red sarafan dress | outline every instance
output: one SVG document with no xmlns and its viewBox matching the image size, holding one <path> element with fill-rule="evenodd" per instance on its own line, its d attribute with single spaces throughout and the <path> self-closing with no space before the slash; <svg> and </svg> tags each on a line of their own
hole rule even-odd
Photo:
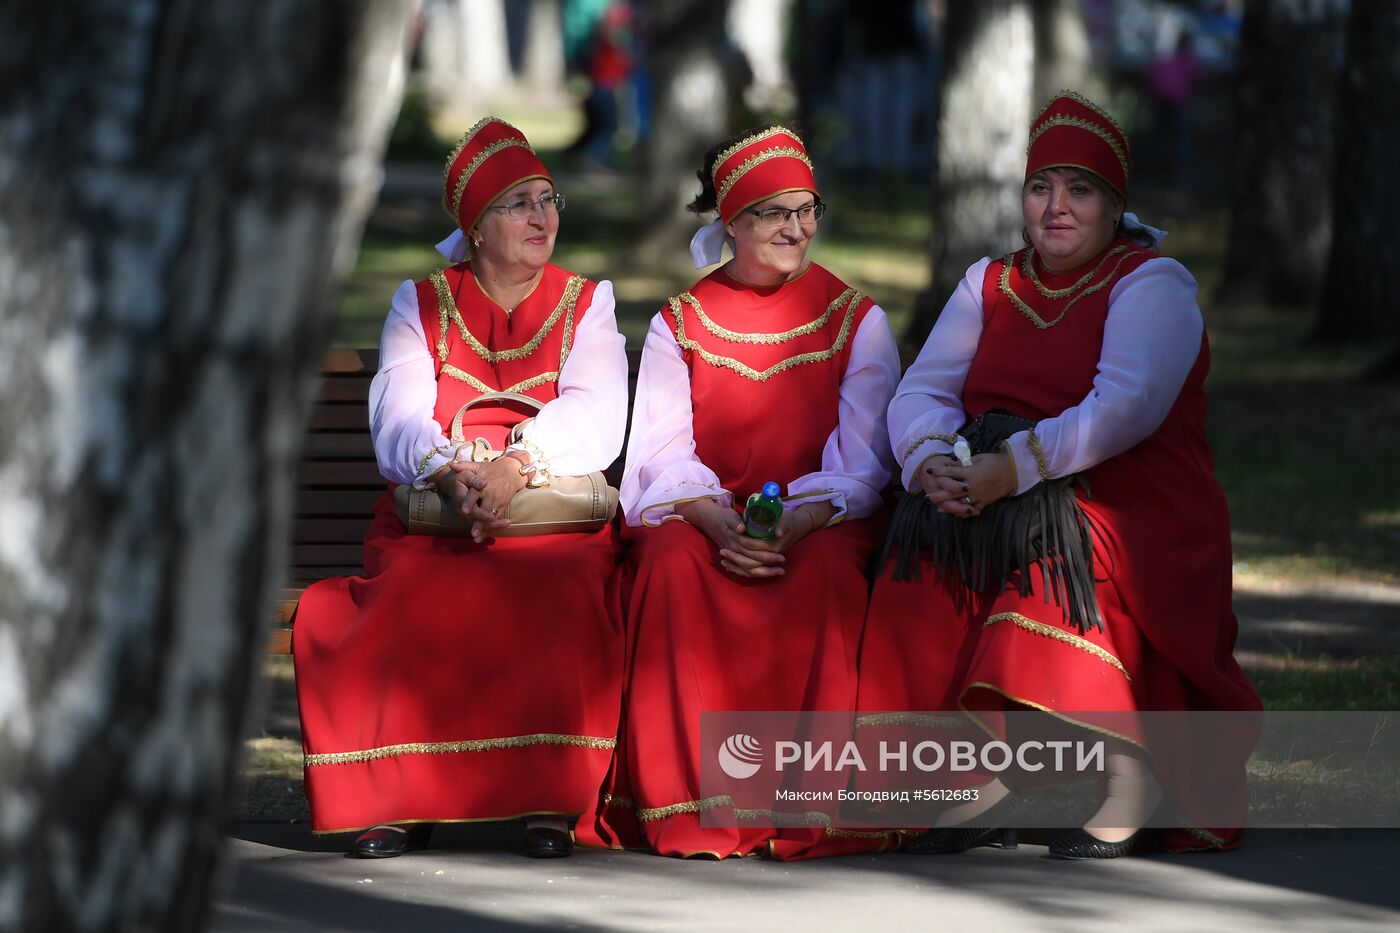
<svg viewBox="0 0 1400 933">
<path fill-rule="evenodd" d="M 596 819 L 580 819 L 578 839 L 596 845 L 649 848 L 664 855 L 722 857 L 760 853 L 786 859 L 875 850 L 889 844 L 893 834 L 833 829 L 814 813 L 815 828 L 777 829 L 737 822 L 728 796 L 703 797 L 699 785 L 700 757 L 717 753 L 699 745 L 702 711 L 851 710 L 855 697 L 856 654 L 867 597 L 866 564 L 876 531 L 868 520 L 888 479 L 889 457 L 879 433 L 898 372 L 897 354 L 882 310 L 815 264 L 790 283 L 773 288 L 750 288 L 718 269 L 673 301 L 653 322 L 643 357 L 621 499 L 627 519 L 628 688 L 613 775 Z M 741 502 L 769 480 L 782 484 L 788 508 L 825 499 L 838 506 L 838 519 L 801 539 L 787 552 L 786 575 L 766 580 L 741 579 L 722 569 L 714 542 L 674 514 L 675 504 L 715 495 Z M 702 813 L 721 810 L 731 827 L 704 827 Z"/>
<path fill-rule="evenodd" d="M 494 539 L 480 546 L 469 538 L 407 535 L 387 494 L 379 500 L 365 543 L 365 576 L 322 580 L 302 595 L 294 628 L 294 655 L 313 828 L 317 832 L 350 831 L 384 823 L 479 821 L 548 814 L 570 817 L 593 808 L 615 744 L 623 661 L 623 636 L 616 598 L 617 547 L 613 525 L 597 532 Z M 610 358 L 588 362 L 615 382 L 617 421 L 612 453 L 594 452 L 592 460 L 615 457 L 625 413 L 626 358 L 612 318 L 611 290 L 550 265 L 533 292 L 510 313 L 490 301 L 465 262 L 401 290 L 395 302 L 415 303 L 437 386 L 430 433 L 442 434 L 462 404 L 488 391 L 515 390 L 549 404 L 560 397 L 561 373 L 588 314 L 597 314 L 612 338 L 588 350 Z M 466 412 L 465 433 L 504 448 L 508 430 L 531 412 L 485 404 Z M 423 476 L 452 452 L 425 450 Z M 570 473 L 605 467 L 579 460 Z"/>
<path fill-rule="evenodd" d="M 1079 501 L 1098 532 L 1094 545 L 1095 591 L 1104 626 L 1080 632 L 1044 594 L 1037 574 L 1033 594 L 1023 597 L 1013 589 L 983 596 L 962 610 L 925 555 L 919 579 L 899 583 L 885 566 L 874 587 L 862 650 L 860 710 L 994 712 L 1026 708 L 1059 711 L 1259 710 L 1259 698 L 1232 655 L 1238 625 L 1231 606 L 1232 566 L 1227 502 L 1215 475 L 1205 427 L 1209 348 L 1195 303 L 1195 282 L 1179 264 L 1121 239 L 1084 267 L 1058 276 L 1039 270 L 1025 249 L 1003 260 L 974 264 L 897 393 L 890 415 L 891 433 L 907 484 L 926 457 L 950 450 L 951 435 L 969 418 L 995 408 L 1037 421 L 1038 440 L 1023 432 L 1011 438 L 1021 493 L 1046 477 L 1082 473 L 1092 492 Z M 1242 822 L 1246 805 L 1244 768 L 1253 736 L 1243 736 L 1234 753 L 1202 760 L 1152 747 L 1154 769 L 1166 790 L 1186 800 L 1208 788 L 1225 795 Z M 1189 826 L 1171 836 L 1173 849 L 1234 847 L 1238 829 Z"/>
</svg>

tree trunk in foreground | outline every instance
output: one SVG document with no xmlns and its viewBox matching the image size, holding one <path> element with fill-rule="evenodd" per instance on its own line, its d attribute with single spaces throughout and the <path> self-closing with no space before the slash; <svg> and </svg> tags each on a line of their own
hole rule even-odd
<svg viewBox="0 0 1400 933">
<path fill-rule="evenodd" d="M 921 345 L 941 309 L 970 264 L 985 256 L 999 257 L 1019 247 L 1023 225 L 1019 194 L 1024 176 L 1026 142 L 1033 109 L 1035 42 L 1031 6 L 1028 0 L 990 0 L 986 2 L 949 4 L 945 29 L 945 62 L 938 141 L 938 164 L 933 211 L 933 266 L 931 299 L 917 310 L 903 339 L 911 345 Z"/>
<path fill-rule="evenodd" d="M 383 144 L 398 100 L 407 3 L 382 0 L 233 4 L 170 0 L 77 0 L 9 6 L 0 15 L 0 84 L 27 90 L 0 101 L 0 592 L 0 930 L 199 929 L 207 911 L 248 694 L 284 569 L 297 451 L 326 330 L 327 302 L 353 255 L 380 177 Z"/>
</svg>

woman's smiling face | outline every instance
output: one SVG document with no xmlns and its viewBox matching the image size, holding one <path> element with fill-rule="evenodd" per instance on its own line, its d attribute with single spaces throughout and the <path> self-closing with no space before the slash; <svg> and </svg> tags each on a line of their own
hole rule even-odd
<svg viewBox="0 0 1400 933">
<path fill-rule="evenodd" d="M 805 268 L 807 252 L 816 229 L 815 217 L 803 221 L 793 212 L 779 225 L 770 227 L 757 215 L 766 210 L 781 209 L 792 212 L 813 205 L 816 199 L 813 191 L 799 190 L 783 193 L 755 204 L 741 212 L 724 229 L 735 241 L 734 275 L 742 281 L 756 285 L 776 285 L 791 279 Z"/>
</svg>

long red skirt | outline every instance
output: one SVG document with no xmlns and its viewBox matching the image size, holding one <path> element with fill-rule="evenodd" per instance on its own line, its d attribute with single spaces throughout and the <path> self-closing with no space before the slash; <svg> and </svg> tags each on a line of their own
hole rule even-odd
<svg viewBox="0 0 1400 933">
<path fill-rule="evenodd" d="M 895 581 L 886 566 L 874 585 L 862 647 L 859 711 L 968 711 L 996 728 L 998 711 L 1030 709 L 1067 714 L 1101 711 L 1258 710 L 1258 697 L 1230 653 L 1237 625 L 1229 603 L 1229 561 L 1219 541 L 1196 537 L 1195 543 L 1168 541 L 1173 526 L 1158 525 L 1165 549 L 1182 563 L 1195 558 L 1201 569 L 1189 575 L 1163 561 L 1155 567 L 1119 536 L 1124 529 L 1139 537 L 1151 531 L 1125 519 L 1103 498 L 1080 502 L 1103 536 L 1094 542 L 1097 599 L 1105 627 L 1081 633 L 1066 623 L 1058 606 L 1045 601 L 1039 589 L 1024 597 L 1014 590 L 963 600 L 943 581 L 925 555 L 920 558 L 921 580 Z M 1162 786 L 1185 801 L 1206 792 L 1224 794 L 1242 826 L 1247 802 L 1244 766 L 1253 744 L 1253 734 L 1242 735 L 1230 754 L 1203 759 L 1182 754 L 1191 744 L 1147 748 Z M 1172 850 L 1235 848 L 1241 835 L 1238 828 L 1189 826 L 1168 835 Z M 1142 734 L 1125 735 L 1129 741 L 1145 745 Z M 1112 492 L 1111 475 L 1104 473 L 1103 489 Z"/>
<path fill-rule="evenodd" d="M 701 711 L 851 710 L 856 694 L 856 659 L 867 596 L 864 572 L 870 546 L 868 522 L 855 521 L 815 532 L 792 546 L 782 577 L 760 581 L 742 580 L 721 569 L 714 544 L 696 528 L 679 520 L 655 528 L 629 529 L 628 686 L 618 748 L 606 792 L 595 815 L 580 819 L 577 835 L 580 843 L 612 847 L 649 848 L 663 855 L 724 857 L 763 854 L 784 859 L 873 851 L 893 845 L 895 833 L 845 830 L 823 825 L 815 813 L 815 828 L 703 827 L 701 814 L 714 811 L 733 824 L 733 807 L 723 798 L 703 798 L 699 789 Z"/>
<path fill-rule="evenodd" d="M 595 533 L 549 535 L 476 544 L 469 539 L 406 535 L 387 495 L 378 502 L 365 547 L 366 576 L 324 580 L 310 587 L 301 598 L 294 631 L 294 657 L 306 763 L 306 788 L 316 832 L 350 831 L 384 823 L 483 821 L 542 814 L 572 817 L 593 809 L 616 742 L 623 661 L 623 638 L 617 601 L 617 546 L 612 525 Z"/>
</svg>

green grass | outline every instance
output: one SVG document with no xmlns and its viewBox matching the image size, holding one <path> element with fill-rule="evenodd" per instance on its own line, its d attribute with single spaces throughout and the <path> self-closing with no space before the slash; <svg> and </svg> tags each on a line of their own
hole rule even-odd
<svg viewBox="0 0 1400 933">
<path fill-rule="evenodd" d="M 1287 654 L 1262 656 L 1243 666 L 1269 711 L 1351 710 L 1400 710 L 1400 656 L 1392 653 L 1375 653 L 1347 660 L 1335 659 L 1326 655 L 1302 656 Z"/>
</svg>

